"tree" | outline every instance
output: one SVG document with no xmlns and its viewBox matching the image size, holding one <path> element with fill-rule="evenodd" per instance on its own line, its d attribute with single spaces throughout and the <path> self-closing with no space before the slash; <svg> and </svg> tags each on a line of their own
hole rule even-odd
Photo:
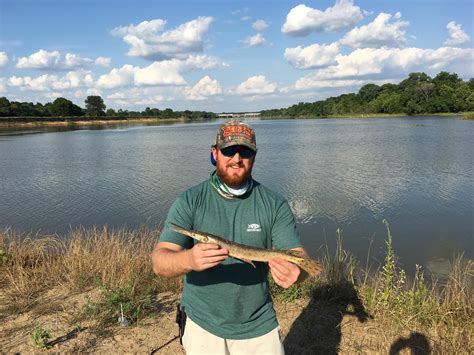
<svg viewBox="0 0 474 355">
<path fill-rule="evenodd" d="M 114 109 L 110 108 L 108 110 L 107 108 L 106 115 L 108 117 L 113 117 L 117 116 L 117 114 Z"/>
<path fill-rule="evenodd" d="M 57 116 L 61 117 L 68 116 L 80 116 L 83 114 L 82 109 L 78 106 L 72 103 L 71 101 L 61 97 L 55 99 L 52 104 L 48 108 L 48 109 L 52 116 Z"/>
<path fill-rule="evenodd" d="M 358 95 L 363 101 L 367 103 L 375 99 L 378 95 L 382 89 L 382 88 L 375 84 L 366 84 L 359 89 Z"/>
<path fill-rule="evenodd" d="M 10 109 L 10 101 L 5 97 L 0 97 L 0 117 L 6 117 L 10 115 L 11 114 Z"/>
<path fill-rule="evenodd" d="M 100 96 L 88 96 L 85 101 L 86 107 L 86 112 L 87 116 L 94 117 L 100 117 L 105 116 L 105 111 L 106 107 L 103 100 Z"/>
</svg>

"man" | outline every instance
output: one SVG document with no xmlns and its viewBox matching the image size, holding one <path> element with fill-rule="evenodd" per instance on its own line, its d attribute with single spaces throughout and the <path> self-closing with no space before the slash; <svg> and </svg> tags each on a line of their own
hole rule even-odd
<svg viewBox="0 0 474 355">
<path fill-rule="evenodd" d="M 184 283 L 180 306 L 187 318 L 183 339 L 183 346 L 188 354 L 232 354 L 236 353 L 263 354 L 284 354 L 275 313 L 269 292 L 268 269 L 277 285 L 287 289 L 300 278 L 299 266 L 275 257 L 267 263 L 255 263 L 257 268 L 228 256 L 228 251 L 216 245 L 199 243 L 168 228 L 169 221 L 185 228 L 213 234 L 241 244 L 270 249 L 293 250 L 306 254 L 300 243 L 294 217 L 285 199 L 253 180 L 251 175 L 257 151 L 255 133 L 250 126 L 240 121 L 232 120 L 220 126 L 211 153 L 211 161 L 217 167 L 209 179 L 186 191 L 177 198 L 170 210 L 161 235 L 152 255 L 153 270 L 158 275 L 169 277 L 184 276 Z"/>
</svg>

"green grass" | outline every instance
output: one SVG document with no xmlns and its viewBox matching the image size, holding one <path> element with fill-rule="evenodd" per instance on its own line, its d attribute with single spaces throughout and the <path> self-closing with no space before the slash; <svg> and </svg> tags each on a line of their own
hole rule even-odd
<svg viewBox="0 0 474 355">
<path fill-rule="evenodd" d="M 154 293 L 152 289 L 146 289 L 146 283 L 144 286 L 134 287 L 134 282 L 130 282 L 126 287 L 117 287 L 109 288 L 97 281 L 97 286 L 100 291 L 99 296 L 94 299 L 88 297 L 83 312 L 83 317 L 86 318 L 96 320 L 99 326 L 105 326 L 117 324 L 118 319 L 122 314 L 132 324 L 138 324 L 140 320 L 144 318 L 154 310 L 153 303 L 153 295 Z"/>
</svg>

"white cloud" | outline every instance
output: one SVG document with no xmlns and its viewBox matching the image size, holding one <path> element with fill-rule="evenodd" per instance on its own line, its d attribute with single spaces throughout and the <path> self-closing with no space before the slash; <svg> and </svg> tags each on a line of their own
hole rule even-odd
<svg viewBox="0 0 474 355">
<path fill-rule="evenodd" d="M 97 85 L 101 88 L 110 89 L 133 84 L 133 80 L 135 69 L 132 65 L 125 65 L 120 68 L 114 68 L 107 74 L 101 75 L 97 81 Z"/>
<path fill-rule="evenodd" d="M 414 71 L 422 71 L 435 74 L 441 70 L 457 72 L 461 76 L 473 76 L 472 62 L 474 61 L 474 49 L 468 49 L 445 47 L 435 49 L 406 48 L 402 49 L 398 48 L 370 48 L 358 49 L 347 55 L 339 54 L 336 58 L 337 64 L 323 69 L 318 70 L 315 74 L 304 77 L 298 80 L 295 86 L 308 87 L 310 81 L 317 82 L 323 80 L 346 79 L 356 79 L 361 80 L 365 78 L 377 79 L 383 77 L 401 78 Z"/>
<path fill-rule="evenodd" d="M 380 47 L 384 46 L 393 47 L 401 47 L 406 41 L 404 27 L 408 26 L 410 22 L 401 21 L 401 15 L 398 11 L 394 16 L 386 13 L 380 13 L 375 19 L 375 20 L 367 25 L 355 28 L 348 32 L 340 41 L 340 43 L 354 48 L 373 47 Z"/>
<path fill-rule="evenodd" d="M 182 62 L 175 59 L 171 60 L 159 62 L 155 62 L 147 67 L 143 68 L 139 68 L 135 71 L 134 80 L 136 85 L 182 85 L 186 83 L 180 72 L 182 68 Z"/>
<path fill-rule="evenodd" d="M 339 47 L 337 43 L 333 43 L 328 45 L 324 45 L 314 44 L 303 48 L 299 46 L 295 48 L 285 48 L 285 58 L 294 68 L 301 69 L 307 69 L 325 67 L 336 64 L 335 58 L 339 53 Z"/>
<path fill-rule="evenodd" d="M 259 76 L 254 76 L 249 78 L 240 84 L 235 90 L 236 93 L 245 95 L 260 94 L 267 94 L 274 93 L 277 89 L 277 85 L 268 81 L 265 76 L 261 75 L 257 75 Z"/>
<path fill-rule="evenodd" d="M 354 79 L 344 80 L 340 79 L 320 80 L 310 76 L 308 76 L 300 79 L 295 83 L 294 88 L 298 90 L 324 89 L 342 88 L 355 87 L 360 87 L 366 84 L 371 83 L 380 85 L 389 82 L 395 81 L 391 79 L 381 80 L 375 80 L 371 79 L 359 80 Z M 290 89 L 284 90 L 286 91 Z"/>
<path fill-rule="evenodd" d="M 229 66 L 226 62 L 221 62 L 217 59 L 213 57 L 205 55 L 190 55 L 183 63 L 183 70 L 204 69 L 212 69 L 220 66 L 227 67 Z"/>
<path fill-rule="evenodd" d="M 159 106 L 164 102 L 171 101 L 180 95 L 180 91 L 175 88 L 167 87 L 135 87 L 129 89 L 116 91 L 106 96 L 107 102 L 109 102 L 109 106 L 117 106 L 117 108 L 121 108 L 133 106 Z"/>
<path fill-rule="evenodd" d="M 72 70 L 94 65 L 107 66 L 110 62 L 110 58 L 100 57 L 94 60 L 89 58 L 83 57 L 79 55 L 70 53 L 66 53 L 63 60 L 61 53 L 58 51 L 49 52 L 42 49 L 37 52 L 32 54 L 28 57 L 23 57 L 19 58 L 16 67 L 20 69 L 30 69 L 53 70 Z"/>
<path fill-rule="evenodd" d="M 101 75 L 97 81 L 97 85 L 101 88 L 108 89 L 134 85 L 138 86 L 149 85 L 182 85 L 187 84 L 182 73 L 197 69 L 211 69 L 220 66 L 226 66 L 227 64 L 219 61 L 215 58 L 203 55 L 191 55 L 185 60 L 174 59 L 165 61 L 155 62 L 143 68 L 130 65 L 125 65 L 120 68 L 114 68 L 107 74 Z"/>
<path fill-rule="evenodd" d="M 160 19 L 156 19 L 149 21 L 144 21 L 135 26 L 134 25 L 126 26 L 122 26 L 112 29 L 111 34 L 118 37 L 125 37 L 126 35 L 130 35 L 143 38 L 147 40 L 152 40 L 156 36 L 156 32 L 160 32 L 164 30 L 167 21 Z"/>
<path fill-rule="evenodd" d="M 204 76 L 198 83 L 192 87 L 185 90 L 185 94 L 187 99 L 194 100 L 205 100 L 210 96 L 214 96 L 222 93 L 222 89 L 220 85 L 217 80 L 212 79 L 208 76 Z"/>
<path fill-rule="evenodd" d="M 264 31 L 267 27 L 268 29 L 269 25 L 266 21 L 260 19 L 256 21 L 255 21 L 252 26 L 255 30 L 259 32 Z"/>
<path fill-rule="evenodd" d="M 462 30 L 461 25 L 456 23 L 455 21 L 452 21 L 448 23 L 447 28 L 449 33 L 449 37 L 444 43 L 445 46 L 453 46 L 462 44 L 467 42 L 470 40 L 470 36 Z"/>
<path fill-rule="evenodd" d="M 111 63 L 111 58 L 107 57 L 97 57 L 94 62 L 96 66 L 107 67 L 109 67 Z"/>
<path fill-rule="evenodd" d="M 3 52 L 0 52 L 0 68 L 2 68 L 6 66 L 8 62 L 8 54 L 7 56 L 6 52 L 1 51 Z"/>
<path fill-rule="evenodd" d="M 75 89 L 75 88 L 92 86 L 94 84 L 94 80 L 91 71 L 71 71 L 61 77 L 56 75 L 45 74 L 34 78 L 27 76 L 21 77 L 13 76 L 8 79 L 8 85 L 14 87 L 18 87 L 22 90 L 35 91 L 43 91 L 64 90 Z"/>
<path fill-rule="evenodd" d="M 324 12 L 301 4 L 291 9 L 287 16 L 286 20 L 281 29 L 283 33 L 294 36 L 305 36 L 313 32 L 334 32 L 350 28 L 363 18 L 363 13 L 359 7 L 354 5 L 352 0 L 336 0 L 335 5 L 326 9 Z"/>
<path fill-rule="evenodd" d="M 50 52 L 41 49 L 37 52 L 32 54 L 28 57 L 23 57 L 19 58 L 16 67 L 23 69 L 42 69 L 55 68 L 59 66 L 60 57 L 60 53 L 58 51 Z"/>
<path fill-rule="evenodd" d="M 184 59 L 193 54 L 202 52 L 204 41 L 203 36 L 208 30 L 213 18 L 211 17 L 201 17 L 185 23 L 169 31 L 163 31 L 166 23 L 166 21 L 160 19 L 142 22 L 136 26 L 132 25 L 125 27 L 120 27 L 114 28 L 111 32 L 112 35 L 120 37 L 131 47 L 127 54 L 133 57 L 140 57 L 152 60 L 163 60 L 175 58 Z"/>
<path fill-rule="evenodd" d="M 266 39 L 264 38 L 262 34 L 258 33 L 253 36 L 250 36 L 248 37 L 244 40 L 241 42 L 243 43 L 247 46 L 251 47 L 264 45 L 266 43 Z"/>
</svg>

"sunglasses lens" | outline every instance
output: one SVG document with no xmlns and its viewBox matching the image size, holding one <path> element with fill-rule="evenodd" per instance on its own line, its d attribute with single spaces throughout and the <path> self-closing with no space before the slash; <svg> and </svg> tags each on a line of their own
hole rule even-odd
<svg viewBox="0 0 474 355">
<path fill-rule="evenodd" d="M 251 158 L 254 154 L 254 152 L 252 150 L 245 148 L 242 149 L 241 148 L 239 152 L 241 157 L 245 159 Z"/>
<path fill-rule="evenodd" d="M 242 158 L 247 159 L 253 156 L 254 156 L 255 153 L 251 150 L 247 148 L 239 148 L 235 146 L 231 146 L 223 149 L 221 149 L 222 154 L 227 157 L 233 157 L 238 151 Z"/>
<path fill-rule="evenodd" d="M 221 149 L 222 154 L 227 157 L 231 157 L 235 155 L 237 153 L 237 149 L 235 147 L 231 146 L 232 147 L 226 147 L 228 148 Z"/>
</svg>

